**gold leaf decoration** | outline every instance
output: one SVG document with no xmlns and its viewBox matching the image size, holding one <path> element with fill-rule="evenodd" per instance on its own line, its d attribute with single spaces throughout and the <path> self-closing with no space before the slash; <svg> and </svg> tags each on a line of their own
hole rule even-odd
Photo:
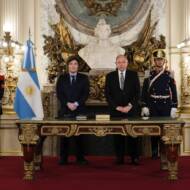
<svg viewBox="0 0 190 190">
<path fill-rule="evenodd" d="M 152 65 L 151 55 L 153 50 L 158 49 L 158 48 L 165 49 L 166 47 L 165 37 L 162 35 L 160 35 L 160 39 L 155 39 L 157 38 L 153 37 L 153 33 L 157 25 L 158 21 L 156 21 L 152 26 L 151 23 L 151 9 L 148 16 L 146 20 L 143 28 L 139 34 L 138 37 L 137 41 L 136 41 L 130 45 L 124 47 L 126 51 L 126 55 L 128 56 L 129 62 L 132 64 L 129 64 L 129 68 L 133 70 L 139 71 L 143 71 L 151 67 Z"/>
<path fill-rule="evenodd" d="M 78 53 L 79 49 L 83 47 L 82 45 L 78 45 L 74 40 L 68 28 L 65 23 L 62 15 L 60 15 L 60 22 L 56 24 L 52 25 L 50 25 L 53 31 L 54 31 L 54 35 L 53 37 L 51 36 L 43 35 L 44 39 L 44 43 L 45 45 L 43 46 L 44 54 L 49 58 L 50 62 L 47 69 L 48 71 L 48 78 L 50 83 L 54 83 L 55 82 L 55 78 L 66 69 L 66 65 L 65 63 L 68 57 L 72 55 L 78 55 Z M 84 61 L 79 57 L 80 62 L 79 65 L 79 70 L 88 71 L 90 69 Z"/>
<path fill-rule="evenodd" d="M 122 0 L 112 0 L 108 1 L 104 0 L 100 1 L 94 0 L 84 0 L 84 2 L 85 6 L 89 9 L 90 15 L 103 15 L 101 14 L 108 15 L 117 16 L 117 13 L 122 4 Z"/>
</svg>

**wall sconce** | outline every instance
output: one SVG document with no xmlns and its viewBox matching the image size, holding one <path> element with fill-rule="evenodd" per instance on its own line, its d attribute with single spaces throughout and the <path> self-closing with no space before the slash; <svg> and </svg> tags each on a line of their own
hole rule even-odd
<svg viewBox="0 0 190 190">
<path fill-rule="evenodd" d="M 18 79 L 18 75 L 20 70 L 21 64 L 20 64 L 23 54 L 23 45 L 17 41 L 12 40 L 11 32 L 7 30 L 11 28 L 7 26 L 2 29 L 5 31 L 3 38 L 0 39 L 0 70 L 5 76 L 5 94 L 3 100 L 3 105 L 4 113 L 14 113 L 13 110 L 13 105 L 15 94 Z"/>
</svg>

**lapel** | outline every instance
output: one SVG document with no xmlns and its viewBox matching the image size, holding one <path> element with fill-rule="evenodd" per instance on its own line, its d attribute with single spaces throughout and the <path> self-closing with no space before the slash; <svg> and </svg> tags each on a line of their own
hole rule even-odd
<svg viewBox="0 0 190 190">
<path fill-rule="evenodd" d="M 124 89 L 124 90 L 128 87 L 129 77 L 128 71 L 126 69 L 125 76 Z"/>
<path fill-rule="evenodd" d="M 68 72 L 65 77 L 65 83 L 68 85 L 70 85 L 70 76 Z"/>
<path fill-rule="evenodd" d="M 120 89 L 120 85 L 119 78 L 118 70 L 116 70 L 115 73 L 115 78 L 114 76 L 115 80 L 116 86 L 119 90 Z"/>
<path fill-rule="evenodd" d="M 78 72 L 76 76 L 76 82 L 75 80 L 76 84 L 77 84 L 80 79 L 80 76 Z"/>
</svg>

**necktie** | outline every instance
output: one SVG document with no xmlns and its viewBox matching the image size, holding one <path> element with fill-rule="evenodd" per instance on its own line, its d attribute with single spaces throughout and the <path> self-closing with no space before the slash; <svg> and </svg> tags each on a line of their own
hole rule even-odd
<svg viewBox="0 0 190 190">
<path fill-rule="evenodd" d="M 124 83 L 125 81 L 124 76 L 122 71 L 120 74 L 120 87 L 122 91 L 124 88 Z"/>
<path fill-rule="evenodd" d="M 75 76 L 71 76 L 71 85 L 73 85 L 75 81 Z"/>
</svg>

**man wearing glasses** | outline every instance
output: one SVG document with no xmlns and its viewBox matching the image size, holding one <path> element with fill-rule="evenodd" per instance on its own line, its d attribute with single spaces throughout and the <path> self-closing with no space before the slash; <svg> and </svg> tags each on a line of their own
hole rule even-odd
<svg viewBox="0 0 190 190">
<path fill-rule="evenodd" d="M 138 115 L 138 104 L 140 93 L 140 85 L 138 76 L 136 72 L 127 69 L 128 65 L 128 58 L 123 55 L 118 55 L 116 59 L 116 71 L 109 73 L 106 77 L 105 93 L 106 97 L 110 110 L 110 114 L 112 118 L 121 118 L 123 119 L 133 117 Z M 125 137 L 121 135 L 115 135 L 114 138 L 115 149 L 116 155 L 116 164 L 120 165 L 124 164 L 125 146 Z M 140 164 L 139 163 L 138 143 L 138 139 L 136 138 L 128 137 L 129 147 L 130 148 L 131 164 L 136 165 Z"/>
</svg>

